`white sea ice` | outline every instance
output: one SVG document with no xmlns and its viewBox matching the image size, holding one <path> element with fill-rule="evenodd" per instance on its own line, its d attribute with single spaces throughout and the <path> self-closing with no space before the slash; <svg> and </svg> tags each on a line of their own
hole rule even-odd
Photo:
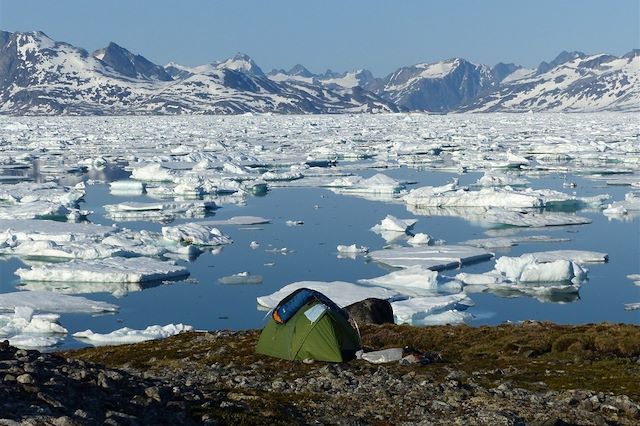
<svg viewBox="0 0 640 426">
<path fill-rule="evenodd" d="M 21 203 L 0 206 L 0 219 L 10 220 L 15 219 L 61 219 L 73 221 L 78 220 L 90 214 L 91 212 L 68 207 L 59 203 L 47 201 L 35 201 L 31 202 Z"/>
<path fill-rule="evenodd" d="M 489 208 L 480 216 L 476 219 L 478 222 L 493 225 L 506 225 L 520 227 L 539 227 L 556 226 L 573 225 L 588 224 L 592 222 L 590 219 L 572 214 L 549 212 L 540 213 L 532 211 L 510 211 L 505 209 Z"/>
<path fill-rule="evenodd" d="M 228 219 L 220 220 L 210 220 L 197 222 L 204 225 L 218 226 L 229 225 L 242 226 L 246 226 L 270 223 L 270 219 L 262 218 L 264 217 L 248 216 L 235 216 Z"/>
<path fill-rule="evenodd" d="M 500 248 L 508 248 L 523 243 L 541 243 L 564 242 L 570 241 L 566 238 L 561 238 L 542 235 L 528 235 L 526 236 L 498 237 L 468 240 L 460 243 L 460 244 L 489 249 Z"/>
<path fill-rule="evenodd" d="M 281 300 L 294 291 L 300 288 L 308 288 L 319 291 L 339 305 L 344 306 L 369 298 L 391 299 L 400 296 L 400 293 L 380 287 L 359 285 L 351 283 L 339 281 L 330 282 L 314 281 L 301 281 L 289 284 L 277 291 L 269 295 L 258 297 L 257 300 L 258 305 L 270 309 L 274 308 Z"/>
<path fill-rule="evenodd" d="M 4 338 L 22 334 L 66 334 L 67 330 L 58 323 L 59 315 L 53 314 L 34 314 L 34 310 L 30 307 L 22 306 L 16 306 L 14 310 L 14 314 L 0 314 L 0 338 Z"/>
<path fill-rule="evenodd" d="M 526 254 L 519 257 L 512 257 L 504 256 L 497 259 L 495 269 L 506 277 L 509 281 L 525 283 L 530 282 L 571 282 L 577 285 L 586 278 L 586 271 L 578 264 L 569 260 L 559 259 L 546 259 L 546 261 L 529 254 Z"/>
<path fill-rule="evenodd" d="M 417 219 L 398 219 L 391 215 L 387 215 L 380 223 L 371 228 L 372 231 L 379 233 L 386 231 L 397 232 L 404 233 L 409 230 L 417 223 Z"/>
<path fill-rule="evenodd" d="M 454 280 L 449 280 L 439 279 L 438 272 L 426 269 L 419 265 L 415 265 L 404 269 L 392 272 L 383 276 L 367 279 L 360 279 L 357 283 L 372 285 L 394 289 L 408 296 L 419 296 L 432 295 L 436 292 L 457 292 L 461 291 L 462 287 L 460 283 Z"/>
<path fill-rule="evenodd" d="M 113 181 L 109 183 L 110 191 L 114 195 L 125 195 L 129 196 L 142 195 L 145 191 L 146 185 L 144 182 L 133 180 L 121 180 L 117 181 Z"/>
<path fill-rule="evenodd" d="M 635 310 L 640 310 L 640 302 L 636 303 L 631 303 L 625 304 L 625 305 L 624 309 L 628 311 Z"/>
<path fill-rule="evenodd" d="M 172 181 L 179 176 L 179 173 L 175 170 L 164 167 L 159 163 L 153 163 L 134 168 L 132 172 L 131 178 L 141 181 L 152 182 Z"/>
<path fill-rule="evenodd" d="M 258 284 L 262 283 L 263 279 L 262 275 L 252 275 L 248 272 L 240 272 L 232 275 L 219 278 L 218 281 L 222 284 Z"/>
<path fill-rule="evenodd" d="M 83 184 L 79 184 L 74 187 L 66 187 L 53 182 L 38 183 L 34 182 L 22 182 L 10 185 L 6 184 L 0 185 L 0 201 L 15 204 L 27 204 L 39 201 L 62 205 L 68 207 L 73 207 L 85 194 L 85 189 Z"/>
<path fill-rule="evenodd" d="M 120 256 L 127 253 L 121 248 L 93 242 L 88 240 L 75 242 L 61 242 L 37 240 L 33 241 L 28 240 L 18 243 L 14 246 L 0 246 L 0 254 L 13 255 L 23 258 L 46 258 L 69 259 L 95 259 L 106 258 L 114 256 Z"/>
<path fill-rule="evenodd" d="M 640 286 L 640 274 L 630 274 L 626 276 L 628 277 L 627 278 L 633 281 L 636 286 Z"/>
<path fill-rule="evenodd" d="M 305 223 L 301 220 L 288 220 L 285 222 L 287 226 L 300 226 L 304 224 Z"/>
<path fill-rule="evenodd" d="M 581 264 L 588 263 L 602 263 L 608 261 L 608 255 L 605 253 L 592 251 L 578 250 L 551 250 L 553 251 L 548 251 L 528 253 L 528 255 L 533 257 L 536 260 L 540 262 L 550 262 L 556 260 L 567 260 Z"/>
<path fill-rule="evenodd" d="M 404 268 L 418 265 L 426 269 L 437 270 L 460 267 L 464 264 L 487 260 L 494 256 L 493 254 L 482 249 L 468 246 L 452 245 L 441 245 L 435 246 L 404 247 L 380 250 L 369 253 L 369 256 L 376 261 L 393 267 Z"/>
<path fill-rule="evenodd" d="M 512 174 L 501 173 L 493 171 L 485 171 L 484 175 L 476 181 L 476 185 L 487 187 L 494 187 L 509 186 L 513 187 L 520 186 L 526 186 L 529 182 L 525 179 Z"/>
<path fill-rule="evenodd" d="M 544 201 L 538 194 L 532 193 L 526 193 L 522 191 L 516 191 L 508 187 L 502 188 L 484 188 L 477 191 L 469 191 L 465 188 L 459 190 L 456 186 L 447 190 L 447 188 L 426 186 L 412 190 L 402 198 L 408 205 L 421 207 L 497 207 L 510 209 L 519 208 L 538 208 L 544 206 Z"/>
<path fill-rule="evenodd" d="M 130 258 L 117 257 L 108 259 L 90 260 L 74 260 L 66 263 L 46 264 L 28 269 L 20 268 L 15 272 L 23 281 L 40 281 L 79 282 L 117 282 L 130 283 L 181 278 L 189 275 L 187 269 L 170 262 L 143 257 Z"/>
<path fill-rule="evenodd" d="M 105 205 L 104 207 L 109 217 L 115 220 L 151 220 L 155 219 L 160 220 L 177 216 L 190 218 L 191 217 L 204 217 L 207 211 L 214 209 L 217 205 L 212 201 L 194 201 L 188 202 L 127 202 L 116 204 Z"/>
<path fill-rule="evenodd" d="M 627 215 L 631 212 L 640 212 L 640 195 L 634 192 L 630 192 L 625 195 L 625 199 L 622 201 L 616 201 L 608 205 L 608 207 L 603 210 L 603 214 L 610 217 L 622 216 Z"/>
<path fill-rule="evenodd" d="M 454 310 L 458 311 L 467 309 L 469 306 L 473 306 L 473 301 L 464 293 L 435 296 L 418 297 L 392 302 L 392 307 L 394 314 L 396 324 L 410 324 L 419 323 L 423 321 L 433 321 L 438 319 L 438 317 L 428 318 L 434 315 L 441 314 L 447 311 Z M 448 322 L 453 317 L 449 314 L 439 318 Z M 467 318 L 459 318 L 463 320 Z"/>
<path fill-rule="evenodd" d="M 54 282 L 32 281 L 21 282 L 19 286 L 20 290 L 39 291 L 44 291 L 68 294 L 82 294 L 105 293 L 109 293 L 118 298 L 126 296 L 128 293 L 141 291 L 147 287 L 140 283 L 103 283 L 99 282 L 91 283 L 84 282 L 80 283 L 76 282 Z"/>
<path fill-rule="evenodd" d="M 193 327 L 189 325 L 179 324 L 169 324 L 164 326 L 156 325 L 149 326 L 142 330 L 138 330 L 125 327 L 106 334 L 95 333 L 89 330 L 74 333 L 73 337 L 83 340 L 95 346 L 112 345 L 136 343 L 150 340 L 166 338 L 172 336 L 185 332 L 192 331 Z"/>
<path fill-rule="evenodd" d="M 100 225 L 84 223 L 71 223 L 46 220 L 0 220 L 0 241 L 5 240 L 12 240 L 18 242 L 34 240 L 61 242 L 68 242 L 80 240 L 84 240 L 88 238 L 103 238 L 118 231 L 117 228 Z"/>
<path fill-rule="evenodd" d="M 162 234 L 164 239 L 180 243 L 192 244 L 206 246 L 211 246 L 229 244 L 233 242 L 229 237 L 224 235 L 217 228 L 201 223 L 186 223 L 178 225 L 162 227 Z"/>
<path fill-rule="evenodd" d="M 432 245 L 438 242 L 441 243 L 441 240 L 434 240 L 430 235 L 422 233 L 416 233 L 416 234 L 407 240 L 407 243 L 413 246 L 428 245 Z"/>
<path fill-rule="evenodd" d="M 92 313 L 115 312 L 119 309 L 117 306 L 106 302 L 90 300 L 83 297 L 67 295 L 42 291 L 22 291 L 0 294 L 0 310 L 5 311 L 14 311 L 16 307 L 26 307 L 30 308 L 35 312 L 68 313 Z"/>
<path fill-rule="evenodd" d="M 337 246 L 337 250 L 339 254 L 364 254 L 368 253 L 369 249 L 368 247 L 363 246 L 359 246 L 355 244 L 350 244 L 352 245 L 339 245 Z"/>
<path fill-rule="evenodd" d="M 404 184 L 383 174 L 378 173 L 378 174 L 366 179 L 359 176 L 349 176 L 339 178 L 325 185 L 328 187 L 339 188 L 341 192 L 366 193 L 391 194 L 399 193 L 405 188 Z"/>
</svg>

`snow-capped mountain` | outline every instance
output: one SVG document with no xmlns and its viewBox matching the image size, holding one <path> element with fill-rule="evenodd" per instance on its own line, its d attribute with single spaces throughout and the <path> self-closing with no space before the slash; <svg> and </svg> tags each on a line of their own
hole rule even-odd
<svg viewBox="0 0 640 426">
<path fill-rule="evenodd" d="M 166 72 L 164 68 L 153 63 L 140 55 L 135 55 L 115 43 L 111 42 L 107 47 L 94 51 L 92 56 L 119 73 L 131 78 L 146 80 L 172 81 L 172 77 Z"/>
<path fill-rule="evenodd" d="M 342 87 L 350 89 L 358 86 L 362 88 L 368 88 L 376 80 L 372 73 L 368 70 L 362 69 L 341 73 L 339 73 L 328 70 L 323 74 L 313 74 L 302 65 L 297 64 L 288 71 L 280 69 L 271 71 L 267 76 L 274 81 L 301 82 L 311 84 L 320 84 L 330 88 Z"/>
<path fill-rule="evenodd" d="M 383 78 L 376 78 L 368 69 L 339 73 L 330 70 L 316 75 L 300 64 L 288 70 L 275 70 L 267 74 L 247 55 L 239 54 L 229 59 L 193 67 L 170 63 L 162 67 L 113 43 L 90 54 L 86 50 L 51 39 L 42 32 L 14 33 L 0 31 L 0 114 L 232 114 L 249 112 L 304 113 L 355 113 L 408 111 L 447 112 L 470 111 L 569 111 L 640 110 L 640 51 L 635 50 L 622 57 L 607 55 L 587 55 L 581 52 L 563 52 L 550 62 L 542 62 L 535 70 L 508 63 L 500 63 L 492 67 L 472 63 L 461 58 L 403 67 Z"/>
<path fill-rule="evenodd" d="M 489 67 L 482 65 L 477 65 L 460 58 L 455 58 L 450 60 L 434 63 L 425 63 L 401 68 L 388 76 L 384 80 L 384 86 L 376 90 L 377 93 L 392 101 L 401 107 L 410 110 L 436 111 L 443 112 L 452 111 L 472 101 L 479 95 L 494 89 L 496 81 Z"/>
<path fill-rule="evenodd" d="M 514 71 L 514 78 L 505 77 L 497 91 L 481 96 L 463 109 L 471 111 L 508 111 L 515 112 L 530 111 L 569 111 L 640 110 L 640 50 L 634 50 L 621 57 L 603 54 L 587 56 L 579 52 L 563 53 L 549 64 L 543 62 L 536 72 L 532 70 L 522 73 L 521 69 Z"/>
<path fill-rule="evenodd" d="M 0 113 L 17 114 L 226 114 L 249 112 L 309 113 L 385 112 L 398 111 L 394 104 L 358 87 L 350 89 L 340 87 L 332 90 L 320 85 L 305 85 L 271 81 L 247 55 L 238 55 L 225 61 L 190 68 L 172 64 L 165 68 L 157 66 L 140 55 L 136 55 L 113 43 L 91 55 L 84 50 L 66 43 L 56 42 L 41 32 L 19 33 L 0 32 Z"/>
</svg>

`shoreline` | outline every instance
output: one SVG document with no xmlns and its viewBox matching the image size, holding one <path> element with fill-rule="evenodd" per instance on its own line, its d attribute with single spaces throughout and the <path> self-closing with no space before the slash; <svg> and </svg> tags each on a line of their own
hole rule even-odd
<svg viewBox="0 0 640 426">
<path fill-rule="evenodd" d="M 391 363 L 376 365 L 359 359 L 340 364 L 291 362 L 255 354 L 254 348 L 260 331 L 220 331 L 183 333 L 170 338 L 129 345 L 90 348 L 47 354 L 2 346 L 0 366 L 3 400 L 0 404 L 0 424 L 24 421 L 40 424 L 87 424 L 106 421 L 110 424 L 163 423 L 254 424 L 419 424 L 564 424 L 600 424 L 604 423 L 635 424 L 640 420 L 640 326 L 624 324 L 557 325 L 549 323 L 527 322 L 517 325 L 416 327 L 392 325 L 360 327 L 365 350 L 409 346 L 428 355 L 432 361 L 428 365 Z"/>
</svg>

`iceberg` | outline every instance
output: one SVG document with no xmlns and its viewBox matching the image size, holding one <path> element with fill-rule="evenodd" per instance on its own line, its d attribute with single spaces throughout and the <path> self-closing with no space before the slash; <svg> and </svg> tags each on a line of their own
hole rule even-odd
<svg viewBox="0 0 640 426">
<path fill-rule="evenodd" d="M 106 334 L 95 333 L 89 330 L 74 333 L 73 337 L 89 343 L 95 346 L 126 344 L 137 343 L 145 341 L 165 338 L 185 332 L 192 331 L 193 327 L 189 325 L 179 324 L 169 324 L 164 326 L 154 325 L 148 327 L 142 330 L 138 330 L 125 327 Z"/>
<path fill-rule="evenodd" d="M 387 215 L 380 223 L 371 228 L 372 231 L 379 233 L 386 231 L 404 233 L 411 229 L 418 221 L 415 219 L 398 219 L 391 215 Z"/>
<path fill-rule="evenodd" d="M 344 306 L 369 298 L 392 299 L 401 296 L 400 293 L 380 287 L 359 285 L 347 282 L 337 281 L 332 282 L 312 281 L 301 281 L 289 284 L 277 291 L 269 295 L 258 297 L 257 300 L 258 305 L 270 309 L 275 308 L 280 301 L 294 291 L 300 288 L 307 288 L 319 291 L 339 305 Z"/>
<path fill-rule="evenodd" d="M 20 268 L 15 273 L 24 281 L 42 281 L 47 282 L 51 281 L 64 282 L 103 282 L 132 283 L 183 278 L 189 275 L 187 269 L 170 262 L 143 257 L 131 258 L 117 257 L 113 258 L 94 260 L 74 260 L 66 263 L 46 264 L 28 269 Z"/>
<path fill-rule="evenodd" d="M 439 270 L 459 267 L 465 264 L 483 261 L 492 258 L 494 254 L 482 249 L 468 246 L 454 245 L 441 245 L 435 246 L 405 247 L 379 250 L 369 253 L 369 257 L 377 262 L 399 268 L 407 268 L 413 266 L 420 266 L 426 269 L 430 269 L 435 271 Z"/>
</svg>

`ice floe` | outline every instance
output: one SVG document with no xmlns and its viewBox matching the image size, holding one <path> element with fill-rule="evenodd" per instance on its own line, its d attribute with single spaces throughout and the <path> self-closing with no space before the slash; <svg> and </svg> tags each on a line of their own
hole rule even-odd
<svg viewBox="0 0 640 426">
<path fill-rule="evenodd" d="M 206 246 L 210 246 L 230 244 L 232 241 L 229 237 L 222 234 L 217 228 L 201 223 L 186 223 L 181 225 L 162 227 L 162 234 L 165 239 L 181 243 L 192 244 Z"/>
<path fill-rule="evenodd" d="M 460 243 L 460 244 L 467 245 L 489 249 L 498 248 L 506 248 L 518 245 L 524 243 L 551 243 L 566 242 L 570 239 L 540 235 L 528 235 L 526 236 L 500 237 L 468 240 Z"/>
<path fill-rule="evenodd" d="M 365 254 L 369 252 L 369 248 L 364 246 L 359 246 L 355 244 L 350 244 L 352 245 L 339 245 L 337 246 L 337 250 L 339 254 L 351 254 L 355 255 L 360 254 Z"/>
<path fill-rule="evenodd" d="M 608 205 L 608 207 L 603 210 L 603 214 L 610 217 L 623 216 L 635 213 L 640 214 L 640 195 L 634 192 L 630 192 L 625 195 L 625 199 L 622 201 L 616 201 Z"/>
<path fill-rule="evenodd" d="M 405 184 L 387 176 L 379 173 L 369 178 L 363 178 L 359 176 L 350 176 L 339 178 L 325 185 L 325 186 L 339 189 L 340 192 L 349 193 L 362 193 L 385 194 L 397 194 L 405 189 Z"/>
<path fill-rule="evenodd" d="M 432 295 L 438 292 L 452 293 L 461 291 L 462 287 L 459 281 L 439 277 L 438 272 L 427 269 L 419 265 L 415 265 L 404 269 L 392 272 L 383 276 L 367 279 L 360 279 L 357 283 L 379 286 L 396 290 L 405 295 L 413 297 L 418 296 Z"/>
<path fill-rule="evenodd" d="M 220 220 L 209 220 L 198 222 L 203 225 L 218 226 L 230 225 L 237 226 L 247 226 L 270 223 L 270 219 L 265 218 L 261 217 L 251 216 L 235 216 L 228 219 Z"/>
<path fill-rule="evenodd" d="M 263 279 L 262 275 L 252 275 L 248 272 L 240 272 L 232 275 L 219 278 L 218 281 L 222 284 L 258 284 L 262 283 Z"/>
<path fill-rule="evenodd" d="M 369 253 L 370 258 L 380 263 L 399 268 L 407 268 L 413 266 L 420 266 L 426 269 L 437 270 L 461 267 L 464 264 L 472 263 L 491 259 L 494 254 L 482 249 L 468 246 L 456 245 L 440 245 L 434 246 L 404 247 L 380 250 Z"/>
<path fill-rule="evenodd" d="M 92 313 L 115 312 L 119 309 L 117 306 L 106 302 L 90 300 L 79 296 L 73 296 L 43 291 L 20 291 L 0 294 L 0 310 L 5 311 L 13 311 L 18 307 L 25 307 L 30 308 L 35 312 L 64 313 Z"/>
<path fill-rule="evenodd" d="M 0 339 L 8 339 L 10 344 L 22 348 L 37 348 L 53 346 L 59 343 L 67 332 L 67 330 L 59 324 L 59 315 L 53 314 L 34 314 L 33 308 L 22 306 L 16 306 L 13 314 L 0 314 Z"/>
<path fill-rule="evenodd" d="M 74 333 L 73 337 L 87 342 L 95 346 L 112 345 L 137 343 L 145 341 L 165 338 L 189 331 L 193 330 L 193 326 L 181 324 L 169 324 L 164 326 L 156 325 L 149 326 L 142 330 L 138 330 L 125 327 L 106 334 L 95 333 L 91 330 L 87 330 Z"/>
<path fill-rule="evenodd" d="M 473 301 L 464 293 L 449 295 L 418 297 L 392 302 L 392 307 L 396 324 L 413 324 L 418 325 L 422 323 L 427 324 L 454 322 L 463 322 L 471 317 L 470 315 L 456 314 L 450 311 L 463 311 L 469 307 L 474 305 Z"/>
<path fill-rule="evenodd" d="M 189 275 L 187 269 L 173 263 L 144 257 L 130 258 L 117 257 L 108 259 L 90 260 L 75 260 L 64 263 L 46 264 L 28 269 L 20 268 L 15 272 L 23 281 L 88 282 L 108 282 L 133 283 L 151 281 L 183 278 Z"/>
<path fill-rule="evenodd" d="M 113 220 L 120 221 L 137 221 L 141 220 L 160 221 L 170 221 L 178 217 L 183 218 L 192 218 L 205 217 L 207 212 L 213 210 L 216 206 L 215 202 L 211 201 L 194 201 L 190 202 L 127 202 L 116 204 L 104 205 L 107 217 Z"/>
</svg>

